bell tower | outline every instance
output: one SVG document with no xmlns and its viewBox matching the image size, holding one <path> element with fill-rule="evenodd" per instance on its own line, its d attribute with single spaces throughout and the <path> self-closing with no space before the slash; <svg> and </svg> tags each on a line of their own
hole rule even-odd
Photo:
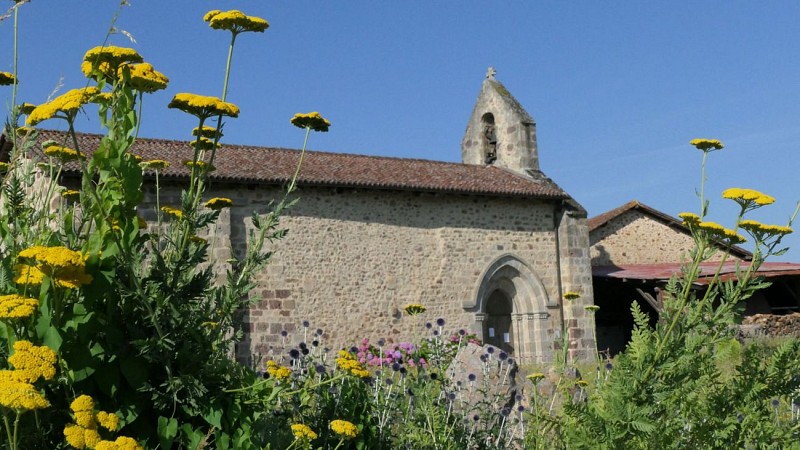
<svg viewBox="0 0 800 450">
<path fill-rule="evenodd" d="M 539 171 L 538 152 L 536 138 L 536 126 L 533 119 L 503 85 L 495 79 L 496 72 L 494 68 L 489 68 L 484 81 L 462 141 L 462 162 L 466 164 L 485 165 L 495 165 L 527 176 Z"/>
</svg>

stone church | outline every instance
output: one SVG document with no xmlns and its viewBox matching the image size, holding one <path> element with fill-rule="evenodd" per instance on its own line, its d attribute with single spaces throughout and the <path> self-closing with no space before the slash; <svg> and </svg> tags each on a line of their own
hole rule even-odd
<svg viewBox="0 0 800 450">
<path fill-rule="evenodd" d="M 326 347 L 348 347 L 364 338 L 391 342 L 414 341 L 431 332 L 425 325 L 443 318 L 445 334 L 463 329 L 505 350 L 524 363 L 551 362 L 566 333 L 570 354 L 577 359 L 594 357 L 596 344 L 592 331 L 593 316 L 583 307 L 594 304 L 586 211 L 543 172 L 539 165 L 535 121 L 489 70 L 462 139 L 462 163 L 307 151 L 299 178 L 298 202 L 282 219 L 281 226 L 290 229 L 286 237 L 275 244 L 273 260 L 260 277 L 252 294 L 258 301 L 245 315 L 247 339 L 236 352 L 243 358 L 267 353 L 272 345 L 280 344 L 282 331 L 303 334 L 303 321 L 323 330 Z M 222 143 L 212 176 L 213 195 L 232 198 L 236 206 L 222 213 L 211 240 L 213 257 L 221 261 L 244 251 L 251 212 L 264 211 L 268 202 L 281 196 L 299 161 L 300 150 L 244 146 Z M 161 174 L 162 205 L 178 204 L 180 190 L 189 176 L 181 162 L 192 156 L 185 142 L 138 138 L 131 151 L 146 159 L 167 159 L 173 164 Z M 96 148 L 100 135 L 80 134 L 81 149 Z M 428 311 L 414 317 L 404 313 L 404 306 L 414 303 L 425 305 Z M 567 291 L 581 294 L 577 300 L 562 300 Z M 154 187 L 145 188 L 152 202 Z"/>
</svg>

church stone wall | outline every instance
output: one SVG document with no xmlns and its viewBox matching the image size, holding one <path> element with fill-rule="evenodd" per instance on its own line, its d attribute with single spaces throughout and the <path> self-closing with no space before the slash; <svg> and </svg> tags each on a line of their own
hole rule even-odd
<svg viewBox="0 0 800 450">
<path fill-rule="evenodd" d="M 333 349 L 351 345 L 363 338 L 393 341 L 416 340 L 430 332 L 424 325 L 439 318 L 446 319 L 445 332 L 454 332 L 462 328 L 480 334 L 474 311 L 464 310 L 464 301 L 475 296 L 485 270 L 499 257 L 510 254 L 529 264 L 545 288 L 551 306 L 546 324 L 548 330 L 561 327 L 557 261 L 557 239 L 554 230 L 554 204 L 532 200 L 388 191 L 305 187 L 299 191 L 300 201 L 282 218 L 281 225 L 290 232 L 270 249 L 276 251 L 269 266 L 258 278 L 258 286 L 251 294 L 259 300 L 245 317 L 250 336 L 248 345 L 238 350 L 238 357 L 269 353 L 271 347 L 278 348 L 282 342 L 280 332 L 285 330 L 302 340 L 302 321 L 310 321 L 309 334 L 318 328 L 324 330 L 324 345 Z M 244 254 L 252 210 L 265 211 L 265 204 L 280 195 L 279 189 L 260 186 L 217 186 L 213 195 L 230 197 L 237 205 L 221 216 L 212 244 L 212 253 L 219 262 L 231 256 Z M 403 307 L 410 303 L 421 303 L 429 310 L 415 318 L 403 314 Z M 177 202 L 177 192 L 167 188 L 162 196 L 162 205 Z"/>
<path fill-rule="evenodd" d="M 673 263 L 688 257 L 689 252 L 694 246 L 694 242 L 691 236 L 652 218 L 636 210 L 630 210 L 611 220 L 606 224 L 591 232 L 590 236 L 591 246 L 591 264 L 594 266 L 616 264 L 618 265 L 637 264 Z M 722 256 L 722 252 L 719 252 L 710 259 L 717 262 Z"/>
</svg>

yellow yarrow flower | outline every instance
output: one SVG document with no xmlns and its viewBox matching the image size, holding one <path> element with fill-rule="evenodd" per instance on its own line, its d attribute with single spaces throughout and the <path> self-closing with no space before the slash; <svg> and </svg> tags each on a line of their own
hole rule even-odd
<svg viewBox="0 0 800 450">
<path fill-rule="evenodd" d="M 530 374 L 526 377 L 534 383 L 537 383 L 545 377 L 544 373 L 539 372 L 535 372 Z"/>
<path fill-rule="evenodd" d="M 759 191 L 751 189 L 735 188 L 729 188 L 722 192 L 723 198 L 734 200 L 736 202 L 744 209 L 752 209 L 759 206 L 768 205 L 774 203 L 775 199 L 774 197 L 764 194 Z"/>
<path fill-rule="evenodd" d="M 215 197 L 207 201 L 205 204 L 206 207 L 213 210 L 217 210 L 232 206 L 233 204 L 232 200 L 228 198 L 219 197 Z"/>
<path fill-rule="evenodd" d="M 87 448 L 93 449 L 103 440 L 96 428 L 85 428 L 84 431 L 84 439 Z"/>
<path fill-rule="evenodd" d="M 591 313 L 597 312 L 600 308 L 599 306 L 595 305 L 587 305 L 583 308 L 587 311 Z"/>
<path fill-rule="evenodd" d="M 10 167 L 8 163 L 2 162 L 0 162 L 0 173 L 4 173 L 8 171 L 9 167 Z"/>
<path fill-rule="evenodd" d="M 334 433 L 343 438 L 352 439 L 356 437 L 359 433 L 359 429 L 352 423 L 348 421 L 342 420 L 334 420 L 330 422 L 330 428 Z"/>
<path fill-rule="evenodd" d="M 96 416 L 96 420 L 99 425 L 104 428 L 110 431 L 115 431 L 118 429 L 120 420 L 118 416 L 114 413 L 110 413 L 103 411 L 99 411 Z"/>
<path fill-rule="evenodd" d="M 188 93 L 179 93 L 174 96 L 168 107 L 178 109 L 201 118 L 207 118 L 213 116 L 220 115 L 232 117 L 238 117 L 239 113 L 239 109 L 235 104 L 223 101 L 216 97 L 204 96 Z"/>
<path fill-rule="evenodd" d="M 36 286 L 37 285 L 41 285 L 44 279 L 45 274 L 36 267 L 25 264 L 18 264 L 15 268 L 16 276 L 14 280 L 16 284 Z"/>
<path fill-rule="evenodd" d="M 426 307 L 420 304 L 410 304 L 406 306 L 405 306 L 404 310 L 408 315 L 413 316 L 423 313 L 427 310 Z"/>
<path fill-rule="evenodd" d="M 193 128 L 192 133 L 193 136 L 198 136 L 198 134 L 203 137 L 210 138 L 208 139 L 213 139 L 218 136 L 220 137 L 224 136 L 220 129 L 219 133 L 216 127 L 210 127 L 204 125 L 201 129 L 198 127 Z"/>
<path fill-rule="evenodd" d="M 197 162 L 187 160 L 182 163 L 186 166 L 191 169 L 196 167 L 198 170 L 205 171 L 213 171 L 217 169 L 213 166 L 203 161 L 195 161 Z"/>
<path fill-rule="evenodd" d="M 64 427 L 63 433 L 68 444 L 74 448 L 79 449 L 84 449 L 86 445 L 84 438 L 84 428 L 76 424 L 69 424 Z"/>
<path fill-rule="evenodd" d="M 179 209 L 173 208 L 168 206 L 165 206 L 161 207 L 161 211 L 162 211 L 166 214 L 177 219 L 182 219 L 183 217 L 183 212 Z"/>
<path fill-rule="evenodd" d="M 306 439 L 310 441 L 318 438 L 318 436 L 311 428 L 306 425 L 302 424 L 294 424 L 290 426 L 296 439 Z"/>
<path fill-rule="evenodd" d="M 38 299 L 27 297 L 17 294 L 6 295 L 0 296 L 0 319 L 15 319 L 32 317 L 39 305 Z"/>
<path fill-rule="evenodd" d="M 13 73 L 8 72 L 0 71 L 0 85 L 11 85 L 16 83 L 17 82 L 16 78 Z"/>
<path fill-rule="evenodd" d="M 35 268 L 44 274 L 51 277 L 57 287 L 69 288 L 74 289 L 92 282 L 93 278 L 85 272 L 85 260 L 82 254 L 62 246 L 51 247 L 36 246 L 20 251 L 18 258 L 32 260 L 37 263 Z M 29 269 L 26 275 L 29 277 L 37 275 Z"/>
<path fill-rule="evenodd" d="M 155 70 L 151 64 L 147 63 L 139 63 L 141 64 L 124 65 L 119 68 L 118 75 L 122 79 L 124 71 L 129 70 L 130 74 L 130 86 L 138 91 L 146 93 L 152 93 L 156 91 L 165 89 L 169 83 L 169 79 L 162 73 Z"/>
<path fill-rule="evenodd" d="M 32 126 L 56 116 L 60 112 L 68 116 L 72 116 L 85 104 L 91 101 L 99 92 L 97 87 L 92 86 L 84 88 L 78 89 L 73 89 L 52 100 L 33 109 L 26 119 L 26 125 Z"/>
<path fill-rule="evenodd" d="M 140 163 L 141 167 L 144 169 L 162 170 L 170 166 L 170 164 L 168 161 L 156 159 L 157 160 L 150 160 Z"/>
<path fill-rule="evenodd" d="M 690 145 L 696 146 L 694 147 L 705 152 L 723 149 L 724 145 L 719 140 L 713 139 L 706 139 L 698 138 L 690 141 Z"/>
<path fill-rule="evenodd" d="M 0 405 L 6 408 L 18 411 L 26 411 L 42 409 L 49 407 L 50 405 L 46 399 L 32 384 L 20 381 L 6 380 L 0 381 Z"/>
<path fill-rule="evenodd" d="M 311 112 L 306 114 L 298 113 L 294 115 L 290 121 L 295 127 L 309 129 L 320 132 L 327 132 L 331 124 L 328 120 L 322 117 L 319 112 Z"/>
<path fill-rule="evenodd" d="M 85 395 L 81 395 L 71 402 L 70 407 L 74 414 L 76 419 L 76 423 L 82 427 L 86 428 L 95 426 L 94 407 L 95 406 L 94 401 L 91 396 Z"/>
<path fill-rule="evenodd" d="M 371 375 L 369 371 L 364 368 L 352 354 L 343 350 L 339 350 L 339 356 L 336 360 L 336 364 L 341 370 L 346 371 L 357 377 L 363 378 L 367 378 Z"/>
<path fill-rule="evenodd" d="M 144 60 L 134 49 L 114 46 L 99 46 L 91 49 L 85 53 L 81 69 L 85 76 L 92 76 L 95 71 L 106 77 L 111 77 L 115 76 L 120 65 L 127 63 L 140 63 Z"/>
<path fill-rule="evenodd" d="M 678 217 L 682 219 L 685 225 L 695 225 L 699 224 L 701 220 L 698 215 L 690 212 L 683 212 L 678 214 Z"/>
<path fill-rule="evenodd" d="M 204 15 L 203 20 L 209 23 L 209 26 L 214 29 L 228 30 L 235 34 L 243 32 L 263 32 L 269 27 L 269 23 L 264 19 L 254 16 L 248 16 L 237 10 L 232 10 L 225 12 L 218 10 L 212 10 Z"/>
<path fill-rule="evenodd" d="M 715 222 L 709 221 L 703 221 L 698 224 L 699 228 L 704 230 L 712 234 L 720 235 L 724 234 L 724 230 L 725 228 L 721 225 Z"/>
<path fill-rule="evenodd" d="M 16 130 L 16 134 L 20 137 L 24 137 L 31 133 L 33 129 L 29 127 L 21 126 L 23 127 L 18 127 Z"/>
<path fill-rule="evenodd" d="M 213 140 L 205 137 L 201 136 L 192 141 L 188 142 L 190 146 L 199 150 L 209 150 L 214 148 L 216 144 Z"/>
<path fill-rule="evenodd" d="M 50 145 L 44 149 L 44 155 L 57 158 L 64 162 L 67 162 L 79 159 L 85 159 L 85 153 L 70 148 L 58 145 Z"/>
<path fill-rule="evenodd" d="M 29 341 L 21 340 L 14 343 L 14 354 L 8 357 L 8 362 L 14 366 L 20 377 L 21 381 L 32 383 L 36 382 L 40 377 L 46 380 L 50 380 L 54 378 L 56 371 L 55 366 L 57 359 L 55 351 L 45 346 L 35 346 Z"/>
<path fill-rule="evenodd" d="M 571 291 L 568 291 L 563 294 L 564 299 L 569 300 L 573 300 L 577 299 L 581 297 L 580 293 Z"/>
<path fill-rule="evenodd" d="M 266 362 L 267 372 L 273 379 L 282 380 L 290 377 L 292 372 L 290 368 L 282 366 L 272 360 Z"/>
<path fill-rule="evenodd" d="M 19 107 L 20 114 L 27 115 L 31 113 L 36 107 L 37 106 L 31 103 L 23 102 L 25 103 L 20 104 Z"/>
</svg>

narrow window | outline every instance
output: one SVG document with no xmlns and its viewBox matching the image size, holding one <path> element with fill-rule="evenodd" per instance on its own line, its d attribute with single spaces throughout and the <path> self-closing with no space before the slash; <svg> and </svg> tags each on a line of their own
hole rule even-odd
<svg viewBox="0 0 800 450">
<path fill-rule="evenodd" d="M 497 158 L 496 154 L 497 142 L 494 117 L 492 113 L 487 113 L 482 116 L 482 127 L 483 131 L 482 136 L 484 155 L 486 164 L 493 164 Z"/>
</svg>

